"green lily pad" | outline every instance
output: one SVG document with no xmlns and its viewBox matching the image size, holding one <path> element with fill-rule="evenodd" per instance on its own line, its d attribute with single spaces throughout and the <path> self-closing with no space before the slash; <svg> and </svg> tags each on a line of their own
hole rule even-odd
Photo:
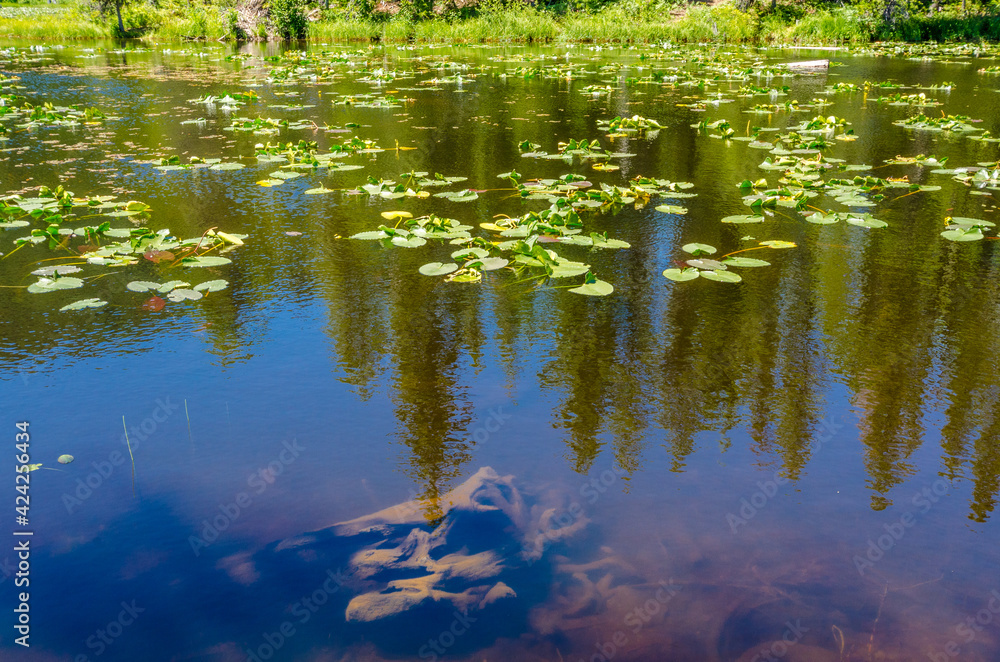
<svg viewBox="0 0 1000 662">
<path fill-rule="evenodd" d="M 655 207 L 655 210 L 660 212 L 672 214 L 686 214 L 688 211 L 688 209 L 680 206 L 674 205 L 662 205 Z"/>
<path fill-rule="evenodd" d="M 584 284 L 578 287 L 570 289 L 569 292 L 590 296 L 608 296 L 615 290 L 611 284 L 596 278 L 588 271 L 586 275 Z"/>
<path fill-rule="evenodd" d="M 454 251 L 451 255 L 452 259 L 461 260 L 466 260 L 474 258 L 485 258 L 489 256 L 489 251 L 478 247 L 470 247 Z"/>
<path fill-rule="evenodd" d="M 458 265 L 454 263 L 449 263 L 434 262 L 425 264 L 418 269 L 420 273 L 427 276 L 439 276 L 446 275 L 455 271 L 458 269 Z"/>
<path fill-rule="evenodd" d="M 377 240 L 389 237 L 386 233 L 380 230 L 376 230 L 374 231 L 369 231 L 361 232 L 351 236 L 350 239 L 369 240 Z"/>
<path fill-rule="evenodd" d="M 741 282 L 742 278 L 736 273 L 728 271 L 714 270 L 710 271 L 702 271 L 700 275 L 701 277 L 720 282 L 735 283 Z"/>
<path fill-rule="evenodd" d="M 57 462 L 62 464 L 66 464 L 71 463 L 75 458 L 71 455 L 67 454 L 63 454 L 57 458 Z"/>
<path fill-rule="evenodd" d="M 427 240 L 422 237 L 416 236 L 402 237 L 404 236 L 394 236 L 391 240 L 392 244 L 399 247 L 412 248 L 419 247 L 425 245 Z"/>
<path fill-rule="evenodd" d="M 220 266 L 231 263 L 231 260 L 227 258 L 216 256 L 200 256 L 185 258 L 181 262 L 183 266 L 192 267 L 211 267 Z"/>
<path fill-rule="evenodd" d="M 138 292 L 144 292 L 157 289 L 162 285 L 159 283 L 148 281 L 132 281 L 126 285 L 126 288 L 131 291 Z"/>
<path fill-rule="evenodd" d="M 717 249 L 710 245 L 698 243 L 690 243 L 682 246 L 682 250 L 690 254 L 697 255 L 710 255 L 716 253 Z"/>
<path fill-rule="evenodd" d="M 739 267 L 761 267 L 770 266 L 771 263 L 760 259 L 741 257 L 731 257 L 723 260 L 723 264 L 728 266 Z"/>
<path fill-rule="evenodd" d="M 201 292 L 190 289 L 173 289 L 167 296 L 168 299 L 175 302 L 180 302 L 186 300 L 197 300 L 202 298 L 203 296 Z"/>
<path fill-rule="evenodd" d="M 200 292 L 213 292 L 220 291 L 227 288 L 230 282 L 222 279 L 217 280 L 207 281 L 194 286 L 193 290 Z"/>
<path fill-rule="evenodd" d="M 496 257 L 490 257 L 478 261 L 478 268 L 483 271 L 491 271 L 500 269 L 508 265 L 510 263 L 507 259 Z"/>
<path fill-rule="evenodd" d="M 52 279 L 42 277 L 35 283 L 29 285 L 27 289 L 29 293 L 43 293 L 66 289 L 73 289 L 82 287 L 84 283 L 81 279 L 73 277 L 64 277 Z"/>
<path fill-rule="evenodd" d="M 159 293 L 167 293 L 177 288 L 184 287 L 188 287 L 189 283 L 183 281 L 177 280 L 172 280 L 160 285 L 156 288 Z"/>
<path fill-rule="evenodd" d="M 67 305 L 60 308 L 60 311 L 65 311 L 78 310 L 90 308 L 98 308 L 107 305 L 107 302 L 96 298 L 90 298 L 86 299 L 83 299 Z"/>
<path fill-rule="evenodd" d="M 765 216 L 755 215 L 732 215 L 722 218 L 721 223 L 734 224 L 759 223 L 765 221 Z"/>
<path fill-rule="evenodd" d="M 981 229 L 976 227 L 965 229 L 957 229 L 947 230 L 940 233 L 942 237 L 951 241 L 962 242 L 978 241 L 984 239 Z"/>
<path fill-rule="evenodd" d="M 662 272 L 663 276 L 671 280 L 680 282 L 693 280 L 699 277 L 700 273 L 698 269 L 692 268 L 679 269 L 677 268 L 670 268 Z"/>
<path fill-rule="evenodd" d="M 847 223 L 856 226 L 870 228 L 884 228 L 889 225 L 885 222 L 877 219 L 869 218 L 860 218 L 852 217 L 847 219 Z"/>
</svg>

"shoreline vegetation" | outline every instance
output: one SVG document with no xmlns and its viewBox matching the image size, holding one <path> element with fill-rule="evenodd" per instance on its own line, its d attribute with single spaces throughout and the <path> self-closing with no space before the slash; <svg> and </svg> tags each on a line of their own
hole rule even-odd
<svg viewBox="0 0 1000 662">
<path fill-rule="evenodd" d="M 43 4 L 40 0 L 0 1 L 0 37 L 46 40 L 133 38 L 154 41 L 265 41 L 301 39 L 318 42 L 451 43 L 738 43 L 786 45 L 852 45 L 879 41 L 1000 42 L 1000 0 L 857 0 L 853 3 L 825 0 L 726 0 L 710 3 L 669 0 L 556 0 L 550 4 L 520 0 L 448 0 L 431 5 L 432 0 L 150 0 L 65 0 Z"/>
</svg>

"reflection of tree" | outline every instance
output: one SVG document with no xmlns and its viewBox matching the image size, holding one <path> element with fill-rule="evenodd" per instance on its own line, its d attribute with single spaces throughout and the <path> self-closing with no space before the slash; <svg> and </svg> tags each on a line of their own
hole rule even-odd
<svg viewBox="0 0 1000 662">
<path fill-rule="evenodd" d="M 420 496 L 427 505 L 426 517 L 436 521 L 443 513 L 438 499 L 450 489 L 450 481 L 460 475 L 462 465 L 470 459 L 472 416 L 472 406 L 466 395 L 467 366 L 461 365 L 481 347 L 482 329 L 479 321 L 480 307 L 474 296 L 441 297 L 428 293 L 421 297 L 420 288 L 426 293 L 437 283 L 427 282 L 424 287 L 396 288 L 391 314 L 392 340 L 390 345 L 395 369 L 393 394 L 402 443 L 409 447 L 411 456 L 406 469 L 424 486 Z M 460 293 L 454 289 L 447 294 Z"/>
<path fill-rule="evenodd" d="M 973 481 L 970 519 L 980 522 L 986 521 L 996 505 L 996 497 L 1000 489 L 1000 419 L 998 407 L 1000 388 L 995 359 L 1000 348 L 995 328 L 1000 302 L 1000 288 L 995 263 L 986 262 L 991 253 L 984 247 L 982 251 L 951 251 L 947 257 L 939 303 L 947 324 L 944 330 L 942 382 L 950 396 L 942 433 L 944 475 L 949 478 L 964 477 Z"/>
</svg>

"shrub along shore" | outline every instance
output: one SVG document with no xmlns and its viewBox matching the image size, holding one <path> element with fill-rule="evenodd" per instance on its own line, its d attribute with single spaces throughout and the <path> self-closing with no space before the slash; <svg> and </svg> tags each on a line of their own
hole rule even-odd
<svg viewBox="0 0 1000 662">
<path fill-rule="evenodd" d="M 322 42 L 449 42 L 456 43 L 601 42 L 634 43 L 667 42 L 761 43 L 821 45 L 866 43 L 876 41 L 1000 41 L 1000 4 L 996 2 L 967 6 L 943 4 L 921 5 L 915 0 L 904 5 L 898 0 L 859 0 L 853 4 L 836 5 L 822 0 L 789 4 L 756 0 L 727 0 L 715 5 L 678 3 L 671 0 L 617 0 L 548 5 L 496 0 L 460 7 L 450 0 L 448 6 L 420 11 L 419 0 L 373 4 L 373 0 L 348 0 L 339 7 L 334 0 L 309 3 L 302 0 L 207 0 L 203 2 L 176 0 L 68 0 L 60 5 L 0 5 L 0 37 L 54 40 L 126 37 L 162 41 L 203 40 L 267 40 L 301 38 Z M 121 3 L 121 30 L 115 8 L 116 1 Z"/>
</svg>

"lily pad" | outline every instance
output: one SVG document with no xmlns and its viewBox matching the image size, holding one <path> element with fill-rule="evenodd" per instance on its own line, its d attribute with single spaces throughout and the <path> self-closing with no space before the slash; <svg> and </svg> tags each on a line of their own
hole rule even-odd
<svg viewBox="0 0 1000 662">
<path fill-rule="evenodd" d="M 230 259 L 217 256 L 200 256 L 185 258 L 181 261 L 183 266 L 192 267 L 211 267 L 220 266 L 231 263 Z"/>
<path fill-rule="evenodd" d="M 190 289 L 186 289 L 182 288 L 173 290 L 168 294 L 167 298 L 172 301 L 177 302 L 188 300 L 197 300 L 202 298 L 203 296 L 201 292 Z"/>
<path fill-rule="evenodd" d="M 399 247 L 414 248 L 422 246 L 426 244 L 426 240 L 422 237 L 416 236 L 402 237 L 404 236 L 394 236 L 391 240 L 392 244 Z"/>
<path fill-rule="evenodd" d="M 688 209 L 680 206 L 674 205 L 660 205 L 656 207 L 655 206 L 655 210 L 660 212 L 672 214 L 686 214 L 688 211 Z"/>
<path fill-rule="evenodd" d="M 693 255 L 710 255 L 716 253 L 717 249 L 710 245 L 698 243 L 690 243 L 682 246 L 682 250 Z"/>
<path fill-rule="evenodd" d="M 391 221 L 403 219 L 409 219 L 413 217 L 411 213 L 404 211 L 387 211 L 380 214 L 385 219 Z"/>
<path fill-rule="evenodd" d="M 978 241 L 984 239 L 981 229 L 977 227 L 972 227 L 967 229 L 953 229 L 944 231 L 940 233 L 942 237 L 951 241 L 962 242 Z"/>
<path fill-rule="evenodd" d="M 739 267 L 761 267 L 770 266 L 771 263 L 760 259 L 741 257 L 731 257 L 723 260 L 723 264 L 728 266 Z"/>
<path fill-rule="evenodd" d="M 589 296 L 606 296 L 611 294 L 614 290 L 613 286 L 609 283 L 598 279 L 588 272 L 583 285 L 569 290 L 570 292 Z"/>
<path fill-rule="evenodd" d="M 760 223 L 764 221 L 766 217 L 759 215 L 732 215 L 722 218 L 721 223 L 735 224 Z"/>
<path fill-rule="evenodd" d="M 671 280 L 680 282 L 692 280 L 698 278 L 700 274 L 699 270 L 694 268 L 687 268 L 683 269 L 671 268 L 663 271 L 663 276 Z"/>
<path fill-rule="evenodd" d="M 483 271 L 491 271 L 500 269 L 508 265 L 509 261 L 507 259 L 496 257 L 491 257 L 478 261 L 478 268 Z"/>
<path fill-rule="evenodd" d="M 458 265 L 454 263 L 449 263 L 434 262 L 423 265 L 419 269 L 420 273 L 427 276 L 439 276 L 446 275 L 458 270 Z"/>
<path fill-rule="evenodd" d="M 742 278 L 738 274 L 728 271 L 713 270 L 701 272 L 700 276 L 707 279 L 721 282 L 734 283 L 742 282 Z"/>
<path fill-rule="evenodd" d="M 126 288 L 131 291 L 138 292 L 144 292 L 157 289 L 160 287 L 160 283 L 148 281 L 132 281 L 126 285 Z"/>
<path fill-rule="evenodd" d="M 852 217 L 847 219 L 847 223 L 856 226 L 870 228 L 884 228 L 889 225 L 885 222 L 877 219 L 869 218 L 862 218 Z"/>
<path fill-rule="evenodd" d="M 90 308 L 98 308 L 107 305 L 107 302 L 96 298 L 90 298 L 86 299 L 83 299 L 67 305 L 60 308 L 60 311 L 65 311 L 78 310 Z"/>
<path fill-rule="evenodd" d="M 75 458 L 71 455 L 67 454 L 63 454 L 57 458 L 57 462 L 62 464 L 66 464 L 71 463 Z"/>
<path fill-rule="evenodd" d="M 218 279 L 217 280 L 207 281 L 194 286 L 193 290 L 200 292 L 214 292 L 223 290 L 227 288 L 229 284 L 228 280 Z"/>
<path fill-rule="evenodd" d="M 73 289 L 82 287 L 84 283 L 81 279 L 73 277 L 64 277 L 52 279 L 42 277 L 35 283 L 29 285 L 27 289 L 29 293 L 43 293 L 66 289 Z"/>
</svg>

